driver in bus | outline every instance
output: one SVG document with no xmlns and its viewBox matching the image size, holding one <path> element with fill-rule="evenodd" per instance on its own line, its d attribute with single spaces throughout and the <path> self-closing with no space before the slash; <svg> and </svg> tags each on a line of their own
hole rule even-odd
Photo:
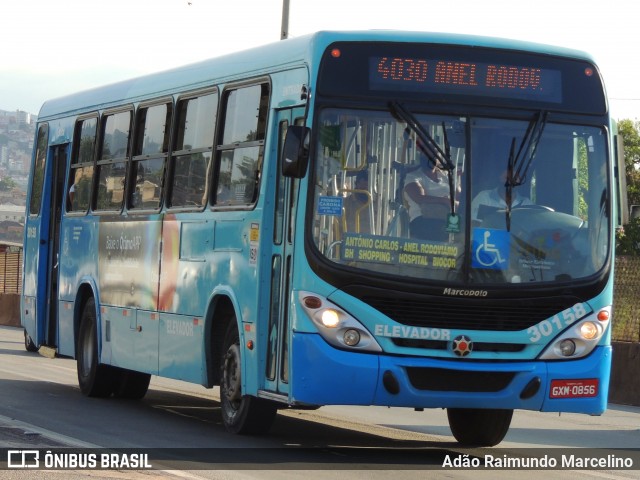
<svg viewBox="0 0 640 480">
<path fill-rule="evenodd" d="M 471 214 L 472 222 L 476 225 L 481 224 L 486 216 L 499 210 L 503 210 L 507 208 L 506 195 L 507 169 L 500 174 L 500 183 L 493 188 L 484 190 L 480 192 L 473 198 L 471 206 Z M 519 193 L 517 187 L 512 187 L 512 197 L 511 208 L 522 206 L 533 205 L 533 202 L 527 197 Z"/>
</svg>

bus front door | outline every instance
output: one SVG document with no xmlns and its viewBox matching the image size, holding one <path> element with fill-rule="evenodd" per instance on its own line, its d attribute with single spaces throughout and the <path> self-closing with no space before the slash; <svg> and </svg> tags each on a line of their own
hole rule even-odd
<svg viewBox="0 0 640 480">
<path fill-rule="evenodd" d="M 50 145 L 48 153 L 47 169 L 42 187 L 43 193 L 43 201 L 39 229 L 40 233 L 37 239 L 39 252 L 37 262 L 34 266 L 36 270 L 33 274 L 35 279 L 36 298 L 35 319 L 35 332 L 29 332 L 35 344 L 41 347 L 41 352 L 47 355 L 42 348 L 54 350 L 57 345 L 58 315 L 57 309 L 59 269 L 60 225 L 63 205 L 65 176 L 67 160 L 68 144 Z"/>
<path fill-rule="evenodd" d="M 293 264 L 293 246 L 296 206 L 299 180 L 285 177 L 281 174 L 282 150 L 287 128 L 292 122 L 301 123 L 304 112 L 303 108 L 278 111 L 278 162 L 274 195 L 275 202 L 274 227 L 272 244 L 269 330 L 265 377 L 265 388 L 270 395 L 289 396 L 289 315 L 289 305 Z"/>
</svg>

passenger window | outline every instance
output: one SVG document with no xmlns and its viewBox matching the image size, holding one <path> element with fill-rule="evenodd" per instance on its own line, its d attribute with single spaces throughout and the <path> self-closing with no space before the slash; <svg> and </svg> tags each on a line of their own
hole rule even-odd
<svg viewBox="0 0 640 480">
<path fill-rule="evenodd" d="M 165 166 L 168 152 L 169 138 L 169 130 L 171 115 L 171 103 L 139 108 L 136 120 L 136 132 L 131 171 L 128 206 L 133 209 L 158 209 L 161 205 Z"/>
<path fill-rule="evenodd" d="M 94 169 L 95 151 L 97 128 L 97 117 L 92 117 L 77 121 L 74 134 L 74 148 L 71 163 L 68 193 L 67 212 L 86 212 L 89 207 L 91 195 L 91 189 Z"/>
<path fill-rule="evenodd" d="M 97 172 L 98 182 L 95 209 L 100 210 L 120 210 L 123 204 L 125 187 L 126 167 L 129 154 L 129 142 L 131 123 L 131 112 L 127 111 L 104 116 L 102 123 L 102 144 L 97 164 Z"/>
<path fill-rule="evenodd" d="M 218 165 L 217 186 L 213 196 L 215 206 L 225 206 L 246 205 L 254 203 L 257 198 L 259 181 L 263 158 L 269 99 L 269 85 L 264 84 L 241 88 L 228 91 L 225 96 L 223 143 L 217 147 L 218 153 Z"/>
<path fill-rule="evenodd" d="M 213 151 L 213 145 L 218 101 L 216 92 L 212 92 L 201 96 L 179 100 L 177 111 L 177 127 L 171 159 L 172 167 L 171 191 L 170 206 L 175 207 L 200 207 L 206 203 L 206 194 Z"/>
</svg>

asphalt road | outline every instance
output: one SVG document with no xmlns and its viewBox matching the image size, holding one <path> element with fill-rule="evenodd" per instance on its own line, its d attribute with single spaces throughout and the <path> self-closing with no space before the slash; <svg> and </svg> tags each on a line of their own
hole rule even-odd
<svg viewBox="0 0 640 480">
<path fill-rule="evenodd" d="M 486 460 L 487 454 L 499 460 L 535 456 L 577 454 L 591 458 L 611 452 L 635 462 L 635 469 L 589 468 L 520 470 L 518 477 L 539 479 L 541 470 L 550 478 L 640 478 L 640 408 L 611 405 L 608 411 L 600 417 L 572 414 L 556 414 L 517 411 L 510 432 L 498 449 L 460 449 L 452 437 L 443 410 L 414 411 L 406 409 L 371 407 L 324 407 L 315 411 L 286 411 L 279 414 L 270 435 L 263 437 L 233 436 L 222 428 L 216 389 L 208 390 L 200 386 L 153 377 L 149 392 L 142 401 L 85 398 L 77 387 L 75 360 L 61 358 L 51 359 L 24 351 L 21 329 L 0 326 L 0 448 L 17 450 L 32 449 L 41 451 L 70 446 L 68 451 L 99 455 L 106 452 L 151 455 L 154 470 L 127 470 L 120 468 L 87 471 L 54 470 L 0 470 L 0 478 L 192 478 L 241 479 L 336 478 L 376 480 L 393 476 L 399 478 L 513 478 L 511 469 L 469 469 L 443 468 L 443 459 L 453 463 L 471 459 Z M 626 453 L 620 449 L 635 449 Z"/>
</svg>

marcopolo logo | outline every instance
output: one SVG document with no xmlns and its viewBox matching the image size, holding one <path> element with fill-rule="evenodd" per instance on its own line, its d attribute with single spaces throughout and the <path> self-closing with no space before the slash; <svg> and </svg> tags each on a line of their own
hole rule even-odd
<svg viewBox="0 0 640 480">
<path fill-rule="evenodd" d="M 459 289 L 445 288 L 443 292 L 444 295 L 456 296 L 475 297 L 485 297 L 489 294 L 487 290 L 473 290 L 465 289 L 467 290 Z"/>
</svg>

